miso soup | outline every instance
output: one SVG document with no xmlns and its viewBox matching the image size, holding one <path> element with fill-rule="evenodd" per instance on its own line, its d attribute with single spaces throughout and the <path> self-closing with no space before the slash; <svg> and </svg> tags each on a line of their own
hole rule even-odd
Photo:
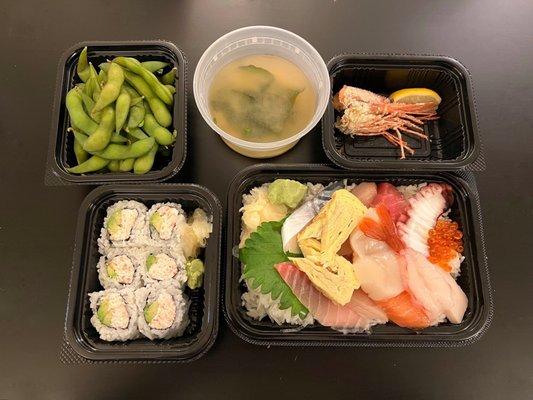
<svg viewBox="0 0 533 400">
<path fill-rule="evenodd" d="M 293 63 L 283 58 L 269 55 L 252 55 L 234 61 L 225 66 L 215 75 L 209 91 L 209 108 L 214 121 L 222 130 L 231 135 L 244 140 L 256 142 L 271 142 L 285 139 L 299 133 L 309 122 L 315 113 L 316 101 L 316 93 L 307 76 Z"/>
</svg>

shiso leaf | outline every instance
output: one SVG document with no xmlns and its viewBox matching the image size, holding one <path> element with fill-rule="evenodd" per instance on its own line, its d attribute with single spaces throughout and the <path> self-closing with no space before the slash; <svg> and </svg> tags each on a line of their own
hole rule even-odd
<svg viewBox="0 0 533 400">
<path fill-rule="evenodd" d="M 284 310 L 290 308 L 292 316 L 297 315 L 304 319 L 307 316 L 308 310 L 298 299 L 274 267 L 278 263 L 289 261 L 287 254 L 283 250 L 282 243 L 281 230 L 283 221 L 272 221 L 262 223 L 255 232 L 254 231 L 246 241 L 245 246 L 240 250 L 239 259 L 244 265 L 243 277 L 247 282 L 254 289 L 260 288 L 261 293 L 266 294 L 270 293 L 273 300 L 280 299 L 280 309 Z"/>
</svg>

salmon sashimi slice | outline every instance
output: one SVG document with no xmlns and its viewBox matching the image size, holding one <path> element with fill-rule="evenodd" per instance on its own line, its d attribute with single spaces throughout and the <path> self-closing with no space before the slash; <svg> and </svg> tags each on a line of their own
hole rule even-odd
<svg viewBox="0 0 533 400">
<path fill-rule="evenodd" d="M 372 202 L 371 206 L 375 207 L 380 204 L 384 204 L 388 210 L 394 222 L 397 222 L 401 215 L 406 211 L 407 203 L 404 197 L 398 190 L 395 186 L 389 183 L 384 182 L 377 185 L 377 193 Z"/>
<path fill-rule="evenodd" d="M 376 214 L 377 212 L 378 221 L 372 218 L 365 216 L 358 225 L 358 227 L 365 235 L 374 239 L 382 241 L 388 244 L 390 248 L 396 252 L 400 252 L 405 246 L 399 236 L 395 224 L 387 207 L 382 202 L 375 207 Z"/>
<path fill-rule="evenodd" d="M 354 291 L 350 302 L 343 306 L 336 303 L 327 298 L 317 289 L 313 285 L 305 273 L 301 272 L 294 264 L 287 262 L 276 264 L 275 268 L 300 301 L 320 324 L 331 327 L 334 329 L 349 332 L 359 332 L 368 330 L 373 325 L 387 322 L 387 315 L 377 306 L 363 293 L 359 290 Z"/>
<path fill-rule="evenodd" d="M 453 323 L 461 323 L 468 304 L 468 299 L 463 291 L 451 275 L 436 265 L 432 264 L 424 255 L 411 249 L 407 249 L 403 252 L 406 262 L 404 278 L 409 291 L 419 304 L 423 306 L 429 319 L 431 325 L 435 325 L 441 322 L 446 318 Z"/>
<path fill-rule="evenodd" d="M 391 321 L 402 327 L 416 329 L 422 329 L 430 326 L 430 321 L 425 313 L 424 308 L 417 304 L 409 292 L 405 291 L 396 296 L 389 299 L 376 302 L 383 310 Z"/>
</svg>

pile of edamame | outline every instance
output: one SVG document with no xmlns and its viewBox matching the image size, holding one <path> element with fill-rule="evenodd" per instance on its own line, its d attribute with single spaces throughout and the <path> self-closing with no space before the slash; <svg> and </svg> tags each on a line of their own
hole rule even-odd
<svg viewBox="0 0 533 400">
<path fill-rule="evenodd" d="M 80 54 L 77 65 L 77 75 L 83 81 L 67 92 L 66 103 L 71 125 L 68 131 L 74 135 L 74 151 L 78 165 L 67 169 L 69 173 L 82 174 L 96 172 L 128 172 L 132 171 L 136 174 L 144 174 L 151 170 L 158 151 L 164 153 L 169 151 L 169 147 L 174 143 L 177 133 L 168 129 L 172 123 L 170 108 L 173 104 L 175 68 L 163 74 L 163 70 L 169 67 L 168 63 L 153 60 L 141 62 L 132 57 L 117 57 L 112 60 L 99 65 L 99 73 L 88 59 L 86 46 Z"/>
</svg>

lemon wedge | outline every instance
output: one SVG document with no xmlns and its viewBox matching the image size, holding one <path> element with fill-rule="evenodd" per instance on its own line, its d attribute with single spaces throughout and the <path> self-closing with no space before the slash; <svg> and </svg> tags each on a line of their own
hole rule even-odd
<svg viewBox="0 0 533 400">
<path fill-rule="evenodd" d="M 440 96 L 434 91 L 430 89 L 424 88 L 409 88 L 407 89 L 402 89 L 394 92 L 388 97 L 392 102 L 399 103 L 407 103 L 411 104 L 416 103 L 433 103 L 436 105 L 440 104 L 441 100 Z"/>
</svg>

